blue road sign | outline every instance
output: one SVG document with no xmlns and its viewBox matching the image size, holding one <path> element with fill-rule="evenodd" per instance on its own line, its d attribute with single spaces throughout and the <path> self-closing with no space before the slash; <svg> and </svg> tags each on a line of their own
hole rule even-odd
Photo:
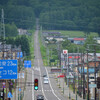
<svg viewBox="0 0 100 100">
<path fill-rule="evenodd" d="M 89 84 L 89 88 L 96 88 L 97 86 L 97 84 Z"/>
<path fill-rule="evenodd" d="M 24 67 L 27 68 L 31 68 L 31 61 L 24 61 Z"/>
<path fill-rule="evenodd" d="M 18 57 L 22 58 L 23 57 L 23 53 L 21 52 L 17 52 L 17 57 L 20 58 Z"/>
<path fill-rule="evenodd" d="M 94 73 L 95 71 L 95 69 L 94 68 L 90 68 L 88 69 L 89 73 Z M 87 73 L 87 69 L 84 68 L 84 73 Z M 79 68 L 79 72 L 81 73 L 81 68 Z M 83 70 L 82 68 L 82 72 L 83 74 Z"/>
<path fill-rule="evenodd" d="M 12 98 L 13 97 L 11 93 L 12 92 L 8 92 L 8 98 Z"/>
<path fill-rule="evenodd" d="M 17 79 L 17 60 L 0 60 L 0 79 Z"/>
<path fill-rule="evenodd" d="M 21 88 L 19 88 L 19 91 L 21 91 Z"/>
</svg>

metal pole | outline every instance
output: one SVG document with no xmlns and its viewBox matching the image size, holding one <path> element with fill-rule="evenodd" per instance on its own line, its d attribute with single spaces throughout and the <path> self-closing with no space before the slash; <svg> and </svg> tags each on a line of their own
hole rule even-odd
<svg viewBox="0 0 100 100">
<path fill-rule="evenodd" d="M 15 78 L 15 88 L 14 86 L 15 94 L 15 100 L 16 100 L 16 86 L 17 80 Z M 15 50 L 15 60 L 17 56 L 17 53 L 16 55 L 17 51 Z M 16 47 L 15 48 L 16 50 Z"/>
<path fill-rule="evenodd" d="M 8 100 L 7 95 L 7 94 L 8 88 L 7 90 L 8 86 L 8 80 L 6 80 L 6 100 Z"/>
<path fill-rule="evenodd" d="M 3 100 L 4 100 L 4 87 L 3 89 Z"/>
<path fill-rule="evenodd" d="M 63 79 L 63 95 L 64 93 L 64 77 Z"/>
</svg>

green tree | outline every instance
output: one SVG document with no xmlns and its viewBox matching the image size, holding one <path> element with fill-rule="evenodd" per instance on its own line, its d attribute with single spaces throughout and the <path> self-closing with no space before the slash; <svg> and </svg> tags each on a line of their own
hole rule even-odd
<svg viewBox="0 0 100 100">
<path fill-rule="evenodd" d="M 17 46 L 21 45 L 21 47 L 22 51 L 26 53 L 26 56 L 30 56 L 30 48 L 29 41 L 26 35 L 21 35 L 23 36 L 18 36 L 15 40 L 16 47 Z"/>
<path fill-rule="evenodd" d="M 7 37 L 5 41 L 6 41 L 7 44 L 11 44 L 13 47 L 15 44 L 15 39 L 12 37 Z"/>
<path fill-rule="evenodd" d="M 6 24 L 5 27 L 6 37 L 14 37 L 18 35 L 18 33 L 16 25 L 13 23 L 11 24 Z"/>
<path fill-rule="evenodd" d="M 84 46 L 86 49 L 89 44 L 89 47 L 90 51 L 88 52 L 93 52 L 94 49 L 93 44 L 97 44 L 97 43 L 96 39 L 95 41 L 92 35 L 89 35 L 86 40 Z"/>
</svg>

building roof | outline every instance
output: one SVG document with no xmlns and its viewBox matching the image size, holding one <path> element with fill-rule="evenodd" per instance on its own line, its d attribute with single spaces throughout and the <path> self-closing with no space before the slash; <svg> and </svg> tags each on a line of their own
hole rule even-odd
<svg viewBox="0 0 100 100">
<path fill-rule="evenodd" d="M 74 42 L 75 40 L 78 41 L 84 41 L 84 38 L 74 38 Z"/>
</svg>

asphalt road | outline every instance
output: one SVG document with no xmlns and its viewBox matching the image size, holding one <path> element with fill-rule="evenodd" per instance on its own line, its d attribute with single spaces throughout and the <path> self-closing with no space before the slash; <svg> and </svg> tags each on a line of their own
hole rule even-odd
<svg viewBox="0 0 100 100">
<path fill-rule="evenodd" d="M 26 69 L 27 71 L 27 82 L 29 82 L 33 83 L 35 81 L 33 80 L 37 78 L 39 82 L 39 88 L 38 90 L 34 90 L 34 88 L 33 84 L 32 84 L 28 86 L 26 86 L 26 89 L 24 93 L 24 97 L 23 100 L 36 100 L 36 96 L 41 94 L 42 95 L 44 96 L 44 100 L 66 100 L 66 99 L 63 95 L 62 93 L 61 95 L 61 91 L 57 86 L 55 80 L 53 77 L 54 76 L 50 73 L 50 69 L 49 67 L 45 67 L 44 68 L 43 63 L 40 51 L 38 36 L 38 30 L 36 30 L 34 37 L 34 57 L 35 55 L 34 63 L 34 67 L 33 65 L 31 69 Z M 43 76 L 44 74 L 48 74 L 47 75 L 49 79 L 49 84 L 44 84 L 43 81 Z"/>
</svg>

